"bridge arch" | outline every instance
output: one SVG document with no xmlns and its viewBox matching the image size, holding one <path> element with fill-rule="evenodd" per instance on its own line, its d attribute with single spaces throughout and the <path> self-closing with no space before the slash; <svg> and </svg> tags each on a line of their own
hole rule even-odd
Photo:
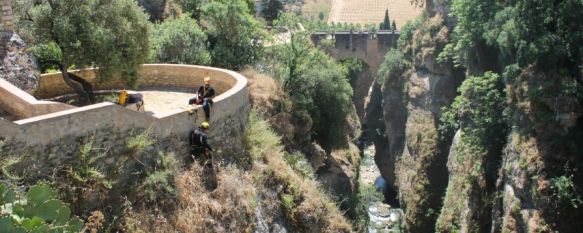
<svg viewBox="0 0 583 233">
<path fill-rule="evenodd" d="M 339 31 L 331 33 L 327 32 L 315 32 L 311 35 L 311 39 L 314 44 L 319 45 L 324 40 L 333 40 L 335 46 L 331 47 L 323 47 L 326 52 L 338 61 L 341 61 L 352 58 L 356 58 L 365 62 L 367 66 L 359 75 L 357 82 L 351 83 L 354 89 L 354 95 L 353 102 L 355 105 L 357 114 L 362 122 L 364 120 L 366 100 L 370 93 L 379 69 L 386 53 L 395 46 L 400 32 L 393 30 L 383 30 L 376 33 L 365 31 Z"/>
</svg>

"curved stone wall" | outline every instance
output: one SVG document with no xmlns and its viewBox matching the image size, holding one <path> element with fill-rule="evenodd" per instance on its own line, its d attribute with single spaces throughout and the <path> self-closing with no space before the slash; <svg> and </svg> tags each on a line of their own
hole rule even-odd
<svg viewBox="0 0 583 233">
<path fill-rule="evenodd" d="M 219 94 L 223 93 L 235 86 L 237 80 L 233 74 L 226 72 L 227 70 L 209 67 L 189 65 L 167 64 L 145 64 L 140 68 L 137 82 L 136 84 L 138 88 L 152 88 L 161 87 L 194 89 L 199 87 L 203 82 L 204 77 L 212 77 L 214 87 Z M 42 74 L 39 84 L 34 96 L 40 99 L 46 99 L 73 93 L 71 89 L 63 80 L 61 73 Z M 112 81 L 102 82 L 98 82 L 95 69 L 85 69 L 70 72 L 82 77 L 93 84 L 95 90 L 128 89 L 133 88 L 124 84 L 119 76 L 113 77 Z"/>
<path fill-rule="evenodd" d="M 202 110 L 197 111 L 197 115 L 192 116 L 184 110 L 179 109 L 164 115 L 151 115 L 133 111 L 111 103 L 101 103 L 93 105 L 62 111 L 11 122 L 0 120 L 0 139 L 12 142 L 13 145 L 20 145 L 9 149 L 16 153 L 26 148 L 33 150 L 33 153 L 53 153 L 57 155 L 74 155 L 78 153 L 84 138 L 92 136 L 98 140 L 94 145 L 99 146 L 118 147 L 123 145 L 127 139 L 123 138 L 126 132 L 145 128 L 153 136 L 161 140 L 165 140 L 170 146 L 183 147 L 178 151 L 186 151 L 185 143 L 188 137 L 188 132 L 204 119 Z M 152 64 L 144 65 L 140 71 L 139 84 L 143 87 L 158 87 L 162 86 L 186 88 L 194 88 L 200 85 L 204 77 L 209 76 L 213 78 L 217 91 L 221 94 L 216 97 L 210 122 L 212 127 L 209 133 L 211 142 L 219 151 L 226 152 L 237 150 L 240 145 L 240 138 L 245 130 L 248 118 L 249 104 L 247 81 L 243 76 L 235 72 L 217 68 L 186 65 Z M 62 81 L 59 73 L 42 76 L 39 89 L 35 95 L 41 97 L 51 97 L 66 94 L 69 89 Z M 97 89 L 113 89 L 123 87 L 119 82 L 108 82 L 97 87 Z M 95 78 L 93 70 L 81 70 L 78 74 L 94 82 Z"/>
</svg>

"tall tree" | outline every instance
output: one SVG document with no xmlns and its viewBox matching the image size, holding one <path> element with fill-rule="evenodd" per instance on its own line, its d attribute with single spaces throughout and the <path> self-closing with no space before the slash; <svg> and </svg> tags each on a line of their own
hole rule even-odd
<svg viewBox="0 0 583 233">
<path fill-rule="evenodd" d="M 241 0 L 216 0 L 204 5 L 202 9 L 202 14 L 201 21 L 206 23 L 210 46 L 213 65 L 230 69 L 240 69 L 246 65 L 253 63 L 259 58 L 263 46 L 261 45 L 264 35 L 261 29 L 261 23 L 252 16 L 245 1 Z"/>
<path fill-rule="evenodd" d="M 262 14 L 267 21 L 269 25 L 272 25 L 273 21 L 274 20 L 278 18 L 280 13 L 283 8 L 283 4 L 278 0 L 262 0 Z"/>
<path fill-rule="evenodd" d="M 390 30 L 391 28 L 391 22 L 389 18 L 388 9 L 387 9 L 385 13 L 384 19 L 382 23 L 380 25 L 380 30 Z"/>
<path fill-rule="evenodd" d="M 395 20 L 393 20 L 392 25 L 392 30 L 397 30 L 397 28 Z"/>
<path fill-rule="evenodd" d="M 134 85 L 137 78 L 139 65 L 147 59 L 149 50 L 148 35 L 149 22 L 147 16 L 134 0 L 89 0 L 85 1 L 71 0 L 39 0 L 29 10 L 33 36 L 38 44 L 52 44 L 61 55 L 58 59 L 53 61 L 59 68 L 66 84 L 78 94 L 81 105 L 95 102 L 92 91 L 92 84 L 80 77 L 68 72 L 69 67 L 74 66 L 79 68 L 92 66 L 99 67 L 97 73 L 98 81 L 105 81 L 117 74 L 130 86 Z"/>
</svg>

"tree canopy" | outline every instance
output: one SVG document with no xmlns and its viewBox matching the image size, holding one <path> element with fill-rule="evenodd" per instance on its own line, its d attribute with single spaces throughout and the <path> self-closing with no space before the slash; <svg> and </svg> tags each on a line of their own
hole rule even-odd
<svg viewBox="0 0 583 233">
<path fill-rule="evenodd" d="M 210 64 L 211 60 L 210 52 L 207 49 L 207 36 L 199 27 L 196 20 L 188 17 L 181 17 L 174 19 L 166 19 L 163 23 L 155 25 L 150 36 L 151 40 L 152 58 L 155 62 L 168 63 L 196 64 L 203 65 Z"/>
<path fill-rule="evenodd" d="M 85 1 L 67 0 L 56 1 L 52 0 L 35 1 L 29 12 L 33 36 L 37 44 L 53 44 L 51 48 L 60 52 L 60 56 L 55 57 L 59 59 L 54 61 L 62 72 L 66 83 L 79 93 L 89 99 L 81 102 L 91 101 L 90 84 L 79 77 L 73 77 L 66 72 L 69 66 L 81 67 L 99 67 L 98 76 L 99 81 L 110 79 L 115 74 L 119 74 L 128 85 L 134 85 L 137 78 L 139 65 L 147 59 L 149 50 L 148 35 L 149 26 L 148 17 L 134 0 L 89 0 Z"/>
<path fill-rule="evenodd" d="M 201 19 L 202 23 L 208 27 L 207 31 L 209 39 L 213 66 L 217 66 L 225 68 L 238 70 L 246 65 L 251 64 L 257 60 L 261 53 L 263 45 L 261 44 L 264 36 L 262 29 L 261 23 L 252 16 L 245 1 L 239 0 L 217 0 L 204 5 L 202 9 L 202 14 Z"/>
<path fill-rule="evenodd" d="M 457 21 L 452 40 L 445 48 L 440 58 L 452 57 L 459 64 L 464 64 L 469 52 L 478 42 L 483 41 L 499 50 L 502 65 L 506 68 L 507 74 L 512 74 L 514 70 L 525 67 L 530 64 L 535 63 L 539 64 L 541 68 L 550 69 L 564 68 L 571 71 L 572 75 L 579 76 L 578 65 L 581 60 L 583 48 L 583 24 L 578 23 L 583 16 L 583 2 L 576 0 L 557 1 L 531 0 L 520 0 L 505 2 L 490 0 L 486 1 L 472 0 L 453 0 L 451 4 L 452 14 L 456 17 Z"/>
</svg>

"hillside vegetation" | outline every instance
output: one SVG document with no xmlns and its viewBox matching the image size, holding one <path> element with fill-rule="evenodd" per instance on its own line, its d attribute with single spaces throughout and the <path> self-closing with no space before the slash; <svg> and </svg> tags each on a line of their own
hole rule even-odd
<svg viewBox="0 0 583 233">
<path fill-rule="evenodd" d="M 58 160 L 37 161 L 26 153 L 28 148 L 18 148 L 22 153 L 14 153 L 17 142 L 2 138 L 0 149 L 0 179 L 9 187 L 25 192 L 39 183 L 55 191 L 49 198 L 69 207 L 72 216 L 77 216 L 83 223 L 76 221 L 70 224 L 89 232 L 348 232 L 363 229 L 366 217 L 356 215 L 360 154 L 353 142 L 358 137 L 360 125 L 351 101 L 353 92 L 349 82 L 349 69 L 312 45 L 308 39 L 309 33 L 298 33 L 290 43 L 263 48 L 263 43 L 269 39 L 264 28 L 264 22 L 252 16 L 248 0 L 222 0 L 203 3 L 196 1 L 122 1 L 130 17 L 121 9 L 109 7 L 109 1 L 88 1 L 77 5 L 42 1 L 15 0 L 14 5 L 18 33 L 26 40 L 44 72 L 58 69 L 64 71 L 95 66 L 108 61 L 108 53 L 98 51 L 107 50 L 125 58 L 130 65 L 111 66 L 98 81 L 105 81 L 125 72 L 137 75 L 131 68 L 144 62 L 207 65 L 236 70 L 248 76 L 252 112 L 242 142 L 236 142 L 242 150 L 219 156 L 214 156 L 211 163 L 193 159 L 188 153 L 188 142 L 176 143 L 149 134 L 148 129 L 135 129 L 122 134 L 121 146 L 100 146 L 113 144 L 107 139 L 92 135 L 71 136 L 71 141 L 84 143 L 79 152 Z M 73 88 L 79 88 L 78 96 L 91 103 L 92 86 L 87 86 L 82 77 L 71 76 Z M 138 47 L 127 46 L 114 38 L 131 33 L 125 38 Z M 108 28 L 110 22 L 123 22 L 124 30 Z M 46 152 L 49 159 L 62 156 L 59 151 Z M 8 219 L 3 215 L 2 221 L 21 224 L 16 218 Z M 79 53 L 92 53 L 84 60 L 76 59 Z M 75 23 L 87 23 L 88 28 L 74 28 Z M 92 16 L 100 17 L 103 22 L 91 23 Z M 133 88 L 132 75 L 126 81 L 129 88 Z M 65 31 L 68 40 L 76 43 L 62 42 Z M 72 52 L 72 47 L 86 49 Z M 46 219 L 49 226 L 58 226 Z"/>
</svg>

